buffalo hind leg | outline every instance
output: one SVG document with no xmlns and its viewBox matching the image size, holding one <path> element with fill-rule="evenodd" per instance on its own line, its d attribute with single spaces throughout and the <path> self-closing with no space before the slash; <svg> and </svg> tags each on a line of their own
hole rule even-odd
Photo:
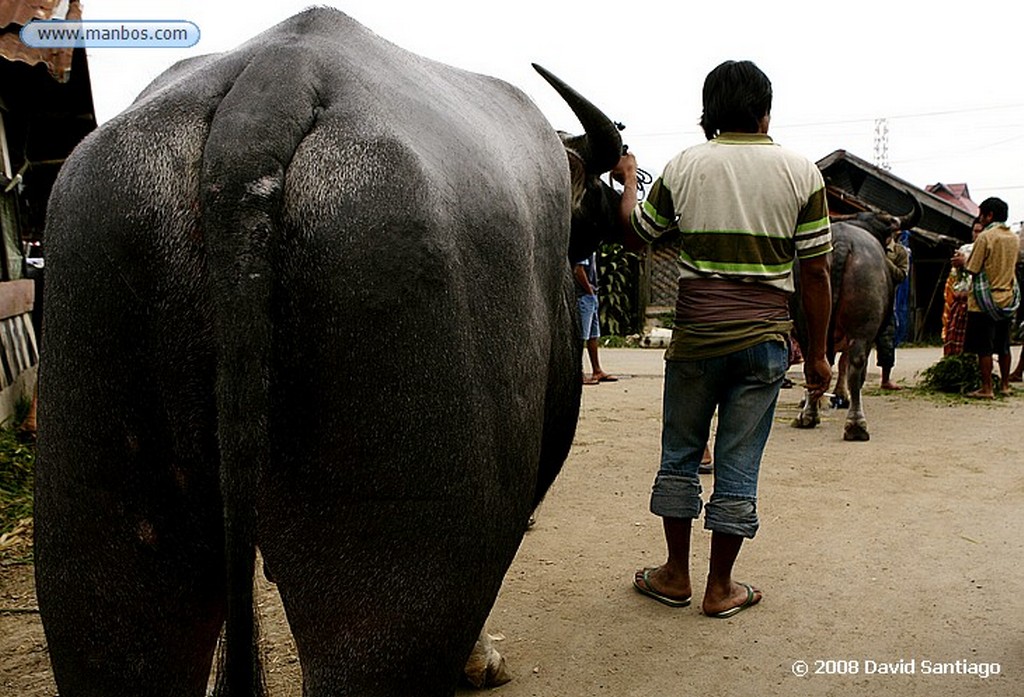
<svg viewBox="0 0 1024 697">
<path fill-rule="evenodd" d="M 870 436 L 865 415 L 862 404 L 862 389 L 865 382 L 868 358 L 870 350 L 865 344 L 859 342 L 843 355 L 849 355 L 849 366 L 847 374 L 847 383 L 850 399 L 850 404 L 844 429 L 844 440 L 851 441 L 868 441 Z"/>
<path fill-rule="evenodd" d="M 199 533 L 173 529 L 165 516 L 135 516 L 139 498 L 94 496 L 91 489 L 50 481 L 43 486 L 38 499 L 36 586 L 55 680 L 61 695 L 87 697 L 117 695 L 145 697 L 201 697 L 205 694 L 223 611 L 219 574 L 220 560 L 211 543 L 201 550 Z M 162 497 L 172 500 L 174 492 L 164 492 Z"/>
</svg>

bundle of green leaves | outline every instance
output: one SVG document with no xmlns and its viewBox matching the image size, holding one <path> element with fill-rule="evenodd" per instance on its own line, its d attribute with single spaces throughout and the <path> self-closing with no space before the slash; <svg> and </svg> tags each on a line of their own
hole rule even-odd
<svg viewBox="0 0 1024 697">
<path fill-rule="evenodd" d="M 925 390 L 956 394 L 965 394 L 979 388 L 981 384 L 981 378 L 977 357 L 972 354 L 947 355 L 922 372 L 919 387 Z"/>
</svg>

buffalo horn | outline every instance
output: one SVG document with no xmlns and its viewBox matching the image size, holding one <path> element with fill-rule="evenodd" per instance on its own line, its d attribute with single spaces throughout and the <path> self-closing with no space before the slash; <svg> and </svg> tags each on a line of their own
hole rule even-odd
<svg viewBox="0 0 1024 697">
<path fill-rule="evenodd" d="M 923 212 L 922 206 L 915 196 L 910 195 L 913 207 L 909 213 L 901 217 L 901 230 L 910 230 L 920 222 Z"/>
<path fill-rule="evenodd" d="M 576 151 L 586 164 L 588 171 L 599 174 L 611 170 L 618 162 L 621 155 L 622 141 L 617 127 L 605 114 L 575 90 L 540 65 L 532 64 L 535 69 L 562 97 L 579 120 L 584 129 L 585 135 L 572 138 L 566 141 L 566 146 Z"/>
</svg>

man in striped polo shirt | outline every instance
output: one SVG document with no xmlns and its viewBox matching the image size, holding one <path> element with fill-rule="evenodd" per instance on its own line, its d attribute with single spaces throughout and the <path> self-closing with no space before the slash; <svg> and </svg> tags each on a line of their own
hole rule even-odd
<svg viewBox="0 0 1024 697">
<path fill-rule="evenodd" d="M 776 401 L 788 367 L 788 342 L 792 325 L 787 301 L 799 286 L 811 339 L 804 349 L 806 382 L 814 398 L 826 390 L 832 375 L 825 353 L 827 325 L 831 309 L 829 271 L 831 239 L 823 178 L 811 161 L 777 146 L 767 134 L 772 93 L 770 80 L 751 62 L 728 61 L 715 68 L 704 81 L 701 125 L 709 141 L 683 151 L 668 164 L 643 203 L 636 205 L 634 189 L 629 186 L 635 164 L 625 156 L 614 174 L 625 185 L 623 223 L 646 244 L 673 227 L 680 229 L 679 288 L 672 341 L 666 353 L 661 466 L 653 486 L 649 509 L 662 518 L 669 557 L 664 565 L 638 570 L 633 581 L 636 590 L 676 608 L 690 604 L 689 552 L 692 520 L 700 515 L 703 506 L 698 469 L 717 407 L 714 488 L 705 510 L 705 528 L 712 531 L 709 572 L 702 604 L 704 615 L 727 618 L 761 601 L 762 592 L 754 586 L 732 580 L 732 569 L 744 539 L 754 537 L 759 525 L 756 507 L 759 466 L 773 419 Z M 794 284 L 794 267 L 799 269 L 799 284 Z"/>
</svg>

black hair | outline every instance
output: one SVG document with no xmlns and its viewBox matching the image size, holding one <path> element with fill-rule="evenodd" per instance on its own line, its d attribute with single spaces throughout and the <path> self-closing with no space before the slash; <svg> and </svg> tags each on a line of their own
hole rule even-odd
<svg viewBox="0 0 1024 697">
<path fill-rule="evenodd" d="M 734 132 L 757 133 L 759 121 L 771 111 L 772 89 L 770 80 L 752 61 L 729 61 L 720 64 L 707 75 L 703 88 L 703 112 L 699 123 L 709 141 L 719 133 L 729 131 Z"/>
<path fill-rule="evenodd" d="M 1000 199 L 995 197 L 991 197 L 986 199 L 979 204 L 979 214 L 983 215 L 991 213 L 993 217 L 993 222 L 1006 222 L 1008 218 L 1008 207 L 1007 203 Z"/>
</svg>

